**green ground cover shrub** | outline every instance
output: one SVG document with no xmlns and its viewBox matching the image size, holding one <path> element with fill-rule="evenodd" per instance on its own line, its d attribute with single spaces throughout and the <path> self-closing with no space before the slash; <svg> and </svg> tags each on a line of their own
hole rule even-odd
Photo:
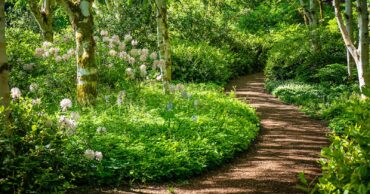
<svg viewBox="0 0 370 194">
<path fill-rule="evenodd" d="M 118 52 L 114 53 L 111 49 L 118 49 L 109 45 L 102 36 L 97 35 L 97 63 L 99 70 L 98 101 L 96 107 L 78 107 L 74 97 L 76 88 L 75 82 L 76 76 L 75 62 L 69 53 L 73 41 L 71 37 L 56 34 L 56 44 L 43 43 L 43 47 L 38 44 L 39 38 L 28 30 L 27 37 L 22 36 L 19 29 L 8 29 L 10 48 L 8 52 L 13 69 L 11 76 L 11 87 L 19 87 L 21 94 L 14 90 L 12 94 L 14 98 L 10 110 L 1 110 L 0 157 L 0 188 L 2 193 L 27 192 L 45 193 L 62 192 L 78 186 L 90 186 L 104 185 L 115 186 L 137 182 L 158 182 L 177 179 L 185 179 L 221 164 L 230 159 L 237 153 L 248 148 L 259 132 L 259 122 L 254 109 L 234 98 L 225 95 L 222 87 L 211 84 L 178 84 L 170 86 L 170 94 L 163 94 L 162 85 L 156 80 L 158 70 L 150 65 L 157 63 L 151 58 L 146 60 L 147 66 L 144 77 L 139 70 L 142 63 L 130 63 L 120 58 Z M 216 54 L 214 64 L 228 65 L 223 57 L 228 54 L 211 47 Z M 39 47 L 48 52 L 54 50 L 51 56 L 36 56 Z M 9 130 L 5 130 L 4 114 L 11 113 Z M 134 55 L 133 49 L 144 50 L 127 45 L 126 51 Z M 126 68 L 132 68 L 134 78 L 130 78 Z M 23 56 L 21 61 L 17 56 Z"/>
<path fill-rule="evenodd" d="M 329 147 L 322 150 L 322 158 L 320 162 L 323 170 L 323 174 L 320 178 L 317 187 L 320 193 L 368 193 L 370 190 L 369 177 L 370 167 L 370 100 L 359 100 L 357 85 L 337 85 L 332 83 L 339 81 L 342 82 L 341 78 L 333 80 L 331 75 L 327 74 L 328 69 L 321 69 L 317 75 L 323 79 L 329 81 L 330 85 L 324 82 L 324 84 L 311 84 L 294 81 L 268 81 L 266 85 L 268 90 L 279 98 L 288 103 L 299 105 L 303 110 L 316 117 L 329 120 L 329 127 L 333 132 L 330 137 L 331 143 Z M 330 66 L 336 66 L 340 69 L 343 67 L 336 64 Z"/>
</svg>

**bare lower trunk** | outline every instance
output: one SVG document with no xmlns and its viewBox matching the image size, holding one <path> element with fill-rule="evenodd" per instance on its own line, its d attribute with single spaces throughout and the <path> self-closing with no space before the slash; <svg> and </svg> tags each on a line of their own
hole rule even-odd
<svg viewBox="0 0 370 194">
<path fill-rule="evenodd" d="M 54 0 L 43 0 L 43 2 L 41 6 L 38 1 L 29 1 L 30 11 L 31 9 L 32 14 L 37 22 L 40 28 L 44 40 L 49 42 L 53 42 L 53 15 L 53 10 Z"/>
<path fill-rule="evenodd" d="M 6 50 L 5 31 L 5 9 L 4 11 L 5 2 L 4 0 L 0 0 L 0 106 L 7 106 L 9 103 L 9 87 L 8 83 L 9 79 L 9 67 L 6 54 Z"/>
<path fill-rule="evenodd" d="M 156 0 L 157 12 L 157 37 L 158 45 L 160 52 L 160 57 L 165 63 L 164 67 L 161 68 L 162 75 L 165 86 L 165 91 L 167 91 L 169 82 L 172 80 L 172 65 L 171 61 L 170 44 L 168 27 L 167 14 L 167 4 L 166 0 Z"/>
<path fill-rule="evenodd" d="M 362 75 L 359 74 L 360 87 L 363 95 L 363 99 L 366 96 L 370 96 L 370 76 L 369 55 L 369 27 L 368 29 L 369 21 L 369 15 L 367 3 L 367 0 L 357 0 L 358 21 L 359 29 L 359 45 L 358 51 L 360 56 L 359 61 L 360 62 L 358 66 L 362 69 Z"/>
<path fill-rule="evenodd" d="M 310 13 L 311 21 L 310 25 L 311 37 L 313 51 L 317 52 L 321 49 L 320 40 L 320 36 L 318 26 L 319 28 L 319 21 L 318 12 L 319 8 L 318 1 L 316 0 L 310 0 Z"/>
<path fill-rule="evenodd" d="M 340 10 L 340 4 L 339 0 L 334 0 L 333 3 L 335 11 L 336 19 L 344 41 L 346 46 L 348 50 L 352 56 L 356 64 L 358 74 L 359 84 L 360 90 L 363 98 L 368 98 L 365 96 L 369 96 L 370 91 L 369 87 L 370 81 L 369 52 L 369 36 L 368 23 L 369 25 L 368 15 L 367 0 L 357 0 L 358 19 L 359 27 L 359 45 L 358 50 L 354 45 L 345 27 L 342 16 Z"/>
<path fill-rule="evenodd" d="M 69 15 L 73 29 L 75 34 L 76 42 L 77 73 L 77 98 L 78 102 L 82 105 L 92 105 L 96 103 L 97 91 L 97 71 L 95 59 L 95 42 L 93 37 L 94 29 L 92 11 L 92 4 L 93 0 L 83 0 L 78 3 L 74 3 L 74 1 L 68 0 L 59 0 L 60 3 Z"/>
<path fill-rule="evenodd" d="M 320 19 L 323 20 L 324 18 L 324 4 L 323 0 L 319 0 L 320 10 Z"/>
<path fill-rule="evenodd" d="M 353 32 L 352 11 L 352 0 L 346 0 L 345 13 L 346 11 L 345 17 L 346 29 L 349 35 L 349 39 L 350 38 L 352 42 L 353 40 Z M 348 78 L 351 79 L 352 77 L 352 70 L 354 67 L 354 61 L 350 53 L 347 48 L 347 64 Z"/>
</svg>

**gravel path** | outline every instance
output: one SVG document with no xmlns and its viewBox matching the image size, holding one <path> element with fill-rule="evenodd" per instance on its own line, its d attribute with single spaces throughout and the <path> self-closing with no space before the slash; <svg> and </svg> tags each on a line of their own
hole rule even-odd
<svg viewBox="0 0 370 194">
<path fill-rule="evenodd" d="M 261 119 L 261 123 L 262 127 L 260 135 L 253 147 L 244 153 L 241 154 L 232 162 L 212 171 L 206 173 L 200 177 L 196 177 L 188 182 L 180 185 L 168 186 L 154 186 L 108 191 L 102 193 L 169 193 L 169 191 L 174 191 L 174 193 L 244 193 L 267 193 L 271 194 L 284 193 L 302 193 L 293 187 L 298 183 L 297 174 L 303 171 L 311 179 L 319 175 L 321 171 L 318 162 L 321 148 L 328 145 L 328 141 L 326 137 L 327 130 L 324 123 L 312 119 L 300 112 L 297 107 L 285 104 L 265 92 L 264 87 L 264 78 L 262 74 L 255 74 L 239 78 L 231 82 L 229 88 L 235 88 L 237 96 L 242 100 L 247 102 L 257 109 L 257 113 Z"/>
</svg>

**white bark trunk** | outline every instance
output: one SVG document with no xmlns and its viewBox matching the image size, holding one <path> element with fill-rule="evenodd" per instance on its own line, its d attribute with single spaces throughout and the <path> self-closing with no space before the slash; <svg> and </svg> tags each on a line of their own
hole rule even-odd
<svg viewBox="0 0 370 194">
<path fill-rule="evenodd" d="M 29 1 L 29 4 L 31 12 L 39 26 L 45 41 L 53 42 L 53 10 L 52 6 L 54 5 L 54 0 L 43 0 L 43 2 L 41 6 L 38 1 Z"/>
<path fill-rule="evenodd" d="M 346 0 L 345 13 L 346 13 L 345 16 L 346 29 L 349 35 L 349 39 L 350 38 L 352 42 L 353 40 L 353 25 L 352 18 L 353 20 L 352 7 L 352 0 Z M 347 66 L 348 76 L 351 80 L 352 76 L 352 70 L 354 66 L 354 62 L 352 57 L 350 53 L 347 48 Z"/>
<path fill-rule="evenodd" d="M 5 2 L 4 0 L 0 0 L 0 106 L 7 106 L 9 103 L 9 87 L 8 83 L 9 79 L 9 67 L 7 59 L 6 51 L 5 30 Z"/>
</svg>

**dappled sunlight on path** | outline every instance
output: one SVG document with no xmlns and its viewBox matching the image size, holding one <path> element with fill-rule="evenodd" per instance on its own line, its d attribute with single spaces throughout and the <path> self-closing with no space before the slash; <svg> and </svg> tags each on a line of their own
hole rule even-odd
<svg viewBox="0 0 370 194">
<path fill-rule="evenodd" d="M 318 162 L 321 148 L 328 145 L 328 141 L 326 137 L 327 130 L 324 123 L 310 118 L 299 111 L 297 107 L 285 104 L 265 92 L 264 87 L 264 79 L 262 74 L 255 74 L 248 76 L 242 77 L 231 82 L 229 89 L 235 87 L 237 96 L 240 100 L 245 101 L 255 107 L 260 118 L 262 127 L 260 135 L 253 147 L 244 153 L 240 154 L 233 162 L 226 164 L 218 169 L 208 172 L 201 176 L 195 178 L 185 184 L 173 186 L 175 193 L 300 193 L 300 191 L 294 190 L 294 186 L 298 183 L 297 174 L 303 171 L 311 179 L 319 175 L 321 171 Z M 152 187 L 138 188 L 122 191 L 110 191 L 106 193 L 168 193 L 168 186 L 150 186 Z"/>
</svg>

